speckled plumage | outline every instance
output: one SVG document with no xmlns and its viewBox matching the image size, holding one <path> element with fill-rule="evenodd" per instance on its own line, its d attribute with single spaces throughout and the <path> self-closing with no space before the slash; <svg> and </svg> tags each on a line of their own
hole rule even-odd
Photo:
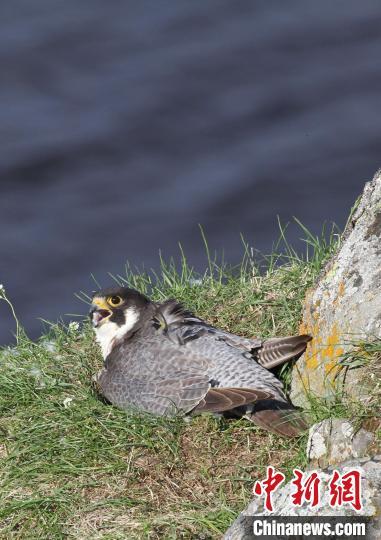
<svg viewBox="0 0 381 540">
<path fill-rule="evenodd" d="M 261 364 L 274 366 L 300 354 L 310 338 L 306 336 L 265 340 L 243 338 L 215 328 L 186 310 L 173 299 L 161 304 L 154 303 L 143 297 L 136 297 L 136 290 L 129 294 L 130 289 L 121 288 L 97 292 L 97 298 L 118 297 L 123 298 L 123 304 L 119 309 L 125 313 L 129 310 L 139 315 L 132 328 L 124 323 L 128 331 L 110 343 L 110 351 L 105 358 L 105 364 L 97 379 L 102 394 L 113 404 L 124 409 L 134 407 L 157 415 L 172 414 L 179 410 L 185 413 L 203 411 L 223 412 L 228 411 L 239 414 L 249 414 L 253 422 L 259 414 L 259 424 L 286 435 L 296 435 L 304 424 L 287 401 L 282 384 L 272 373 Z M 270 415 L 281 416 L 281 422 L 285 425 L 289 423 L 284 411 L 288 412 L 299 427 L 292 429 L 278 429 L 272 418 L 268 426 L 262 406 L 256 414 L 255 407 L 268 403 Z M 118 328 L 122 326 L 121 314 L 109 307 L 112 314 L 103 324 L 114 324 L 112 318 L 118 319 Z"/>
</svg>

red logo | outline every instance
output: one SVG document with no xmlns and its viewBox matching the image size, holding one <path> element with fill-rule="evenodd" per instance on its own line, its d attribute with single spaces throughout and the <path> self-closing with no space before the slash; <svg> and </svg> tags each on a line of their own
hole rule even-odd
<svg viewBox="0 0 381 540">
<path fill-rule="evenodd" d="M 329 503 L 331 507 L 339 506 L 340 507 L 344 504 L 349 503 L 355 510 L 359 511 L 362 509 L 361 496 L 361 477 L 360 472 L 356 470 L 352 470 L 341 476 L 337 470 L 334 470 L 332 477 L 329 483 L 330 495 L 330 501 Z"/>
<path fill-rule="evenodd" d="M 304 479 L 304 473 L 298 469 L 294 469 L 294 478 L 291 483 L 296 487 L 295 492 L 291 494 L 292 500 L 292 504 L 295 506 L 301 506 L 304 500 L 309 504 L 309 506 L 313 507 L 318 505 L 320 501 L 320 494 L 319 489 L 321 481 L 316 472 L 313 472 Z"/>
<path fill-rule="evenodd" d="M 353 469 L 341 475 L 337 470 L 334 470 L 328 482 L 329 496 L 329 503 L 331 507 L 340 507 L 345 504 L 349 504 L 357 511 L 362 510 L 361 495 L 361 476 L 360 471 Z M 298 469 L 294 469 L 291 484 L 295 488 L 291 493 L 291 503 L 295 506 L 301 506 L 305 501 L 311 508 L 319 505 L 321 500 L 321 488 L 322 482 L 318 472 L 304 473 Z M 281 485 L 285 479 L 285 475 L 275 470 L 273 466 L 268 466 L 266 478 L 261 481 L 256 481 L 253 490 L 255 496 L 265 496 L 264 506 L 269 512 L 273 512 L 273 508 L 271 496 Z"/>
<path fill-rule="evenodd" d="M 273 509 L 271 495 L 281 484 L 285 479 L 285 475 L 279 472 L 275 472 L 275 469 L 271 466 L 267 466 L 267 475 L 265 480 L 256 482 L 253 489 L 253 493 L 258 496 L 260 496 L 265 492 L 265 508 L 272 513 Z"/>
</svg>

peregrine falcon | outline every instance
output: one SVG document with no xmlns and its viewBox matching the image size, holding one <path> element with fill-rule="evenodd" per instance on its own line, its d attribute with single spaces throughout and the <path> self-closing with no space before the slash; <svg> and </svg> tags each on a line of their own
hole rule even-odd
<svg viewBox="0 0 381 540">
<path fill-rule="evenodd" d="M 287 400 L 281 383 L 270 370 L 283 363 L 302 354 L 311 337 L 307 335 L 266 339 L 250 339 L 238 336 L 214 327 L 184 308 L 182 304 L 172 299 L 159 303 L 154 302 L 136 290 L 124 287 L 114 287 L 94 293 L 90 317 L 104 358 L 104 367 L 95 378 L 100 391 L 109 402 L 122 409 L 133 408 L 157 415 L 173 415 L 177 412 L 190 413 L 212 412 L 245 417 L 264 428 L 281 435 L 291 437 L 299 435 L 307 426 L 302 413 Z"/>
</svg>

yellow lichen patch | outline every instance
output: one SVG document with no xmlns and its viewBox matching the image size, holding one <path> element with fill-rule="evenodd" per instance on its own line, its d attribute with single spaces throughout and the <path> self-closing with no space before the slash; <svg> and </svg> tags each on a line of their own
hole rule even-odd
<svg viewBox="0 0 381 540">
<path fill-rule="evenodd" d="M 337 373 L 338 368 L 339 370 L 338 362 L 344 351 L 343 347 L 341 343 L 342 336 L 337 327 L 337 323 L 334 323 L 326 341 L 326 346 L 322 349 L 321 354 L 321 358 L 324 368 L 326 376 L 334 377 Z"/>
<path fill-rule="evenodd" d="M 312 310 L 305 310 L 305 320 L 300 326 L 300 332 L 310 334 L 313 339 L 308 345 L 305 354 L 305 369 L 300 374 L 300 378 L 305 388 L 309 386 L 309 380 L 314 371 L 320 368 L 324 371 L 320 377 L 322 386 L 328 377 L 332 381 L 340 368 L 338 362 L 344 351 L 341 343 L 342 335 L 335 322 L 328 332 L 320 323 L 319 316 L 315 308 L 312 315 Z M 339 287 L 339 294 L 344 294 L 344 285 Z M 315 376 L 313 386 L 319 384 Z M 323 381 L 323 373 L 325 376 Z"/>
<path fill-rule="evenodd" d="M 303 322 L 302 322 L 299 327 L 299 332 L 301 335 L 303 334 L 307 334 L 311 331 L 310 330 L 307 325 Z M 308 347 L 308 344 L 307 345 Z"/>
<path fill-rule="evenodd" d="M 338 295 L 336 296 L 341 297 L 344 295 L 345 290 L 345 286 L 343 281 L 341 282 L 340 282 L 338 290 Z"/>
<path fill-rule="evenodd" d="M 305 392 L 331 393 L 329 389 L 334 387 L 337 381 L 336 377 L 340 366 L 338 362 L 344 351 L 342 343 L 343 339 L 343 329 L 336 324 L 328 325 L 326 319 L 320 315 L 322 299 L 324 306 L 328 301 L 332 302 L 332 299 L 326 299 L 319 294 L 315 300 L 312 290 L 307 296 L 305 301 L 304 316 L 303 322 L 299 328 L 301 334 L 310 334 L 313 339 L 308 345 L 304 357 L 304 361 L 300 362 L 297 368 L 298 377 L 299 381 L 298 386 L 304 388 Z M 339 282 L 337 294 L 333 303 L 341 302 L 345 294 L 345 286 L 344 282 Z"/>
<path fill-rule="evenodd" d="M 305 362 L 307 370 L 311 371 L 317 368 L 319 363 L 318 358 L 321 345 L 321 340 L 318 323 L 312 313 L 312 310 L 305 310 L 306 314 L 305 320 L 300 326 L 300 334 L 308 334 L 312 336 L 312 341 L 308 343 L 307 348 L 305 354 Z M 313 311 L 316 313 L 316 310 Z"/>
<path fill-rule="evenodd" d="M 330 361 L 329 361 L 324 364 L 324 368 L 326 376 L 327 377 L 329 377 L 334 378 L 339 370 L 340 368 L 341 367 L 337 364 L 337 360 L 332 360 Z"/>
<path fill-rule="evenodd" d="M 306 352 L 306 366 L 308 370 L 314 370 L 318 367 L 319 363 L 319 354 L 321 346 L 321 337 L 318 332 L 318 325 L 315 325 L 312 331 L 313 340 L 309 345 L 308 349 Z"/>
<path fill-rule="evenodd" d="M 333 302 L 333 305 L 337 305 L 344 295 L 345 289 L 345 285 L 343 281 L 342 280 L 339 284 L 337 294 Z"/>
<path fill-rule="evenodd" d="M 331 360 L 337 357 L 338 353 L 338 346 L 340 343 L 340 339 L 341 337 L 338 331 L 336 323 L 334 323 L 326 341 L 326 347 L 322 350 L 321 354 L 323 358 L 326 358 Z M 344 352 L 340 346 L 341 354 Z"/>
</svg>

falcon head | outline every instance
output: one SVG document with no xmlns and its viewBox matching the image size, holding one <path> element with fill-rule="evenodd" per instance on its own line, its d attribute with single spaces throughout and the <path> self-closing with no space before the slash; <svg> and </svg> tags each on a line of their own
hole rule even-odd
<svg viewBox="0 0 381 540">
<path fill-rule="evenodd" d="M 92 299 L 92 306 L 89 314 L 96 336 L 98 342 L 101 346 L 104 358 L 109 354 L 115 341 L 122 338 L 136 327 L 144 309 L 151 301 L 142 294 L 133 289 L 125 287 L 114 287 L 95 292 Z"/>
</svg>

